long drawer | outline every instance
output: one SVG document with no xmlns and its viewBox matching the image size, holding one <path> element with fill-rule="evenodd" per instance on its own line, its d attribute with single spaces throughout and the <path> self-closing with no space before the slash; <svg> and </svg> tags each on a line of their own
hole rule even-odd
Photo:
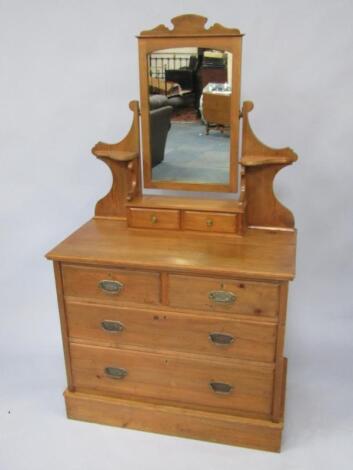
<svg viewBox="0 0 353 470">
<path fill-rule="evenodd" d="M 79 303 L 67 303 L 67 315 L 70 338 L 94 341 L 106 346 L 135 345 L 152 349 L 158 349 L 205 354 L 223 357 L 240 358 L 259 361 L 270 362 L 274 361 L 276 333 L 275 325 L 254 323 L 200 315 L 187 315 L 174 312 L 153 312 L 140 309 L 136 309 Z"/>
<path fill-rule="evenodd" d="M 255 282 L 214 278 L 173 274 L 169 276 L 169 306 L 181 309 L 193 309 L 202 311 L 232 313 L 245 315 L 275 317 L 278 315 L 279 302 L 279 285 L 275 283 Z"/>
<path fill-rule="evenodd" d="M 262 367 L 253 365 L 248 362 L 235 364 L 234 361 L 206 361 L 190 359 L 180 354 L 159 354 L 88 346 L 71 343 L 70 347 L 74 387 L 78 391 L 100 393 L 120 397 L 153 399 L 165 403 L 169 402 L 188 404 L 195 406 L 223 410 L 229 413 L 240 411 L 262 416 L 269 416 L 271 412 L 273 379 L 273 370 L 270 366 Z"/>
<path fill-rule="evenodd" d="M 62 269 L 63 277 L 64 292 L 65 296 L 77 297 L 97 301 L 106 301 L 120 303 L 128 302 L 144 304 L 158 304 L 160 299 L 160 277 L 158 273 L 111 268 L 86 267 L 74 265 L 64 265 Z"/>
</svg>

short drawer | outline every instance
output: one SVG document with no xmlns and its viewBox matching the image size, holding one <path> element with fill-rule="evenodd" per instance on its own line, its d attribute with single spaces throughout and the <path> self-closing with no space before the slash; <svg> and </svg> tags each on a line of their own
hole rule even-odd
<svg viewBox="0 0 353 470">
<path fill-rule="evenodd" d="M 210 212 L 184 211 L 182 218 L 182 228 L 185 230 L 204 231 L 211 232 L 215 232 L 232 233 L 236 232 L 237 217 L 235 214 L 225 213 Z"/>
<path fill-rule="evenodd" d="M 269 416 L 271 412 L 273 379 L 273 368 L 268 366 L 261 367 L 253 365 L 249 362 L 236 364 L 232 361 L 220 360 L 204 361 L 187 358 L 179 354 L 161 354 L 119 349 L 95 347 L 71 343 L 70 347 L 73 377 L 73 385 L 77 391 L 101 393 L 112 396 L 120 397 L 153 399 L 165 403 L 181 403 L 199 407 L 204 407 L 232 412 L 242 411 L 262 416 Z"/>
<path fill-rule="evenodd" d="M 279 284 L 274 283 L 256 282 L 181 275 L 170 275 L 169 280 L 169 306 L 180 309 L 191 309 L 203 311 L 218 312 L 246 315 L 274 317 L 278 315 L 279 301 Z"/>
<path fill-rule="evenodd" d="M 236 358 L 267 362 L 273 362 L 275 353 L 276 325 L 258 324 L 242 321 L 238 321 L 170 312 L 155 312 L 136 309 L 67 302 L 67 316 L 69 332 L 69 337 L 73 339 L 88 340 L 105 346 L 116 347 L 123 345 L 135 345 L 151 349 L 187 352 L 229 358 Z"/>
<path fill-rule="evenodd" d="M 63 265 L 62 271 L 63 275 L 64 295 L 67 297 L 76 297 L 99 301 L 122 303 L 127 302 L 146 304 L 159 304 L 160 281 L 160 277 L 158 273 L 109 268 L 84 267 L 75 265 Z"/>
<path fill-rule="evenodd" d="M 130 227 L 139 228 L 171 229 L 180 229 L 180 213 L 178 210 L 158 209 L 157 210 L 140 208 L 129 208 L 128 211 L 128 222 Z"/>
</svg>

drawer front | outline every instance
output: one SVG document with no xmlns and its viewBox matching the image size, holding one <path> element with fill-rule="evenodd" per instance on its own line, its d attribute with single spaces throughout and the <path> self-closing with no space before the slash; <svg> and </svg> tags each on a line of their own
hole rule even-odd
<svg viewBox="0 0 353 470">
<path fill-rule="evenodd" d="M 225 362 L 205 362 L 169 354 L 159 354 L 80 345 L 70 343 L 73 377 L 73 383 L 77 391 L 98 392 L 113 396 L 136 398 L 148 398 L 173 403 L 182 403 L 221 410 L 234 411 L 243 411 L 268 416 L 271 412 L 273 377 L 273 370 L 267 367 L 260 368 L 246 364 L 237 366 L 229 365 Z"/>
<path fill-rule="evenodd" d="M 209 212 L 185 211 L 183 213 L 183 221 L 182 225 L 184 230 L 191 230 L 200 231 L 215 232 L 232 233 L 236 232 L 236 228 L 237 216 L 234 214 L 225 213 Z"/>
<path fill-rule="evenodd" d="M 180 229 L 180 212 L 177 210 L 157 209 L 157 210 L 150 209 L 130 208 L 128 211 L 128 221 L 130 227 L 139 228 L 171 229 Z"/>
<path fill-rule="evenodd" d="M 237 280 L 228 280 L 213 278 L 178 275 L 170 275 L 169 280 L 169 306 L 182 309 L 192 309 L 204 311 L 230 313 L 249 315 L 274 317 L 278 315 L 279 294 L 279 285 L 274 283 L 268 283 L 252 282 Z"/>
<path fill-rule="evenodd" d="M 276 333 L 275 325 L 258 324 L 198 316 L 167 312 L 150 312 L 142 310 L 76 303 L 67 303 L 67 314 L 70 339 L 89 340 L 107 346 L 115 347 L 121 345 L 130 345 L 155 349 L 196 353 L 214 356 L 270 362 L 274 361 Z"/>
<path fill-rule="evenodd" d="M 159 304 L 160 281 L 160 277 L 158 273 L 144 272 L 120 269 L 98 268 L 84 267 L 72 265 L 63 265 L 62 271 L 63 275 L 64 295 L 100 301 L 118 303 L 129 302 L 147 304 Z"/>
</svg>

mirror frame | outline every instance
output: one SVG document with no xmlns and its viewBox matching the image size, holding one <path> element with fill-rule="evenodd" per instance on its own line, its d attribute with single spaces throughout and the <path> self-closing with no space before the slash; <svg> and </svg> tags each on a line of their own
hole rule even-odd
<svg viewBox="0 0 353 470">
<path fill-rule="evenodd" d="M 205 27 L 208 18 L 196 15 L 182 15 L 171 19 L 174 29 L 168 29 L 165 25 L 160 25 L 151 30 L 141 32 L 138 37 L 140 81 L 140 101 L 142 136 L 143 166 L 144 188 L 199 191 L 230 192 L 236 192 L 238 188 L 238 164 L 239 140 L 240 95 L 242 35 L 238 29 L 227 28 L 217 23 L 207 29 Z M 230 128 L 229 184 L 213 183 L 194 183 L 174 181 L 152 181 L 152 175 L 150 137 L 149 102 L 148 61 L 148 54 L 157 50 L 177 48 L 180 47 L 196 47 L 227 51 L 233 54 L 232 63 L 232 82 Z"/>
</svg>

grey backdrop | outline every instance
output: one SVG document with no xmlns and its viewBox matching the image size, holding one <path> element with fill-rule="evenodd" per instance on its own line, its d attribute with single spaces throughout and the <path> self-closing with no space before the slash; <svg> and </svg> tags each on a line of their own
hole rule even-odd
<svg viewBox="0 0 353 470">
<path fill-rule="evenodd" d="M 1 183 L 0 188 L 1 225 L 0 240 L 1 257 L 0 396 L 0 470 L 31 469 L 195 469 L 320 469 L 348 468 L 353 458 L 352 351 L 353 321 L 352 255 L 353 249 L 352 190 L 352 93 L 353 3 L 349 0 L 183 1 L 51 0 L 0 0 Z M 256 134 L 269 146 L 292 146 L 300 158 L 299 162 L 281 173 L 276 180 L 276 189 L 283 202 L 294 211 L 299 232 L 297 278 L 290 290 L 286 347 L 289 363 L 286 423 L 282 455 L 273 454 L 66 420 L 62 395 L 65 378 L 53 277 L 50 263 L 44 260 L 44 253 L 92 216 L 95 202 L 110 189 L 109 169 L 90 155 L 90 149 L 97 140 L 116 141 L 123 137 L 130 125 L 129 100 L 138 98 L 138 71 L 136 34 L 181 13 L 200 13 L 217 22 L 240 28 L 244 33 L 242 99 L 252 99 L 256 105 L 251 117 Z"/>
</svg>

